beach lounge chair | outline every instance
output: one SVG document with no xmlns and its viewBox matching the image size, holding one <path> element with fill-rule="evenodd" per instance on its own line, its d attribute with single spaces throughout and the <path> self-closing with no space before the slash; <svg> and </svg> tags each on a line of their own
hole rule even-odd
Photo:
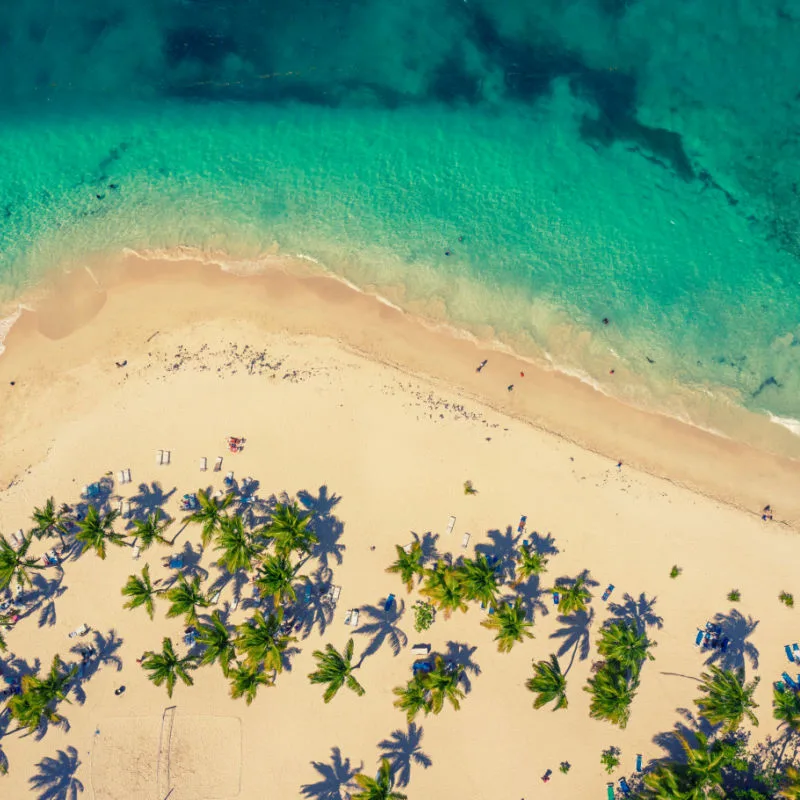
<svg viewBox="0 0 800 800">
<path fill-rule="evenodd" d="M 784 692 L 786 688 L 783 682 L 781 681 L 775 681 L 773 684 L 775 690 L 780 693 Z"/>
<path fill-rule="evenodd" d="M 219 590 L 210 598 L 210 602 L 213 606 L 214 605 L 218 604 L 221 593 L 221 590 Z"/>
<path fill-rule="evenodd" d="M 625 797 L 631 797 L 631 790 L 624 777 L 620 777 L 618 781 L 620 790 Z"/>
<path fill-rule="evenodd" d="M 331 594 L 330 596 L 331 602 L 334 606 L 337 604 L 341 591 L 341 586 L 333 586 L 331 590 Z"/>
<path fill-rule="evenodd" d="M 170 463 L 171 455 L 171 451 L 164 450 L 162 464 L 165 465 L 169 465 Z"/>
<path fill-rule="evenodd" d="M 159 449 L 156 453 L 156 464 L 161 466 L 164 462 L 163 463 L 164 451 Z"/>
<path fill-rule="evenodd" d="M 788 644 L 784 647 L 787 658 L 790 662 L 795 663 L 795 660 L 791 645 Z"/>
<path fill-rule="evenodd" d="M 607 601 L 613 591 L 614 591 L 615 587 L 613 584 L 609 584 L 604 592 L 602 596 L 602 600 Z"/>
<path fill-rule="evenodd" d="M 560 596 L 559 592 L 553 592 L 553 604 L 557 606 L 559 604 L 560 600 Z"/>
<path fill-rule="evenodd" d="M 119 499 L 117 506 L 117 512 L 119 516 L 123 516 L 123 503 L 124 503 L 123 499 Z"/>
<path fill-rule="evenodd" d="M 411 654 L 416 656 L 423 655 L 427 655 L 430 653 L 431 647 L 429 644 L 415 644 L 411 649 Z"/>
<path fill-rule="evenodd" d="M 129 499 L 124 502 L 124 511 L 123 516 L 126 518 L 130 518 L 132 513 L 131 508 L 131 503 Z"/>
<path fill-rule="evenodd" d="M 83 623 L 76 629 L 68 634 L 69 638 L 75 638 L 84 635 L 90 631 L 89 626 Z"/>
<path fill-rule="evenodd" d="M 345 626 L 350 624 L 351 617 L 352 618 L 353 611 L 352 609 L 347 611 L 345 617 L 344 622 Z"/>
<path fill-rule="evenodd" d="M 448 522 L 446 529 L 446 534 L 452 534 L 456 521 L 456 516 L 450 516 Z"/>
<path fill-rule="evenodd" d="M 466 549 L 468 546 L 470 538 L 470 534 L 469 533 L 465 533 L 462 539 L 462 541 L 461 545 L 462 549 Z"/>
<path fill-rule="evenodd" d="M 394 603 L 395 598 L 394 594 L 390 593 L 387 598 L 384 604 L 384 611 L 387 612 L 391 609 Z"/>
<path fill-rule="evenodd" d="M 520 519 L 517 530 L 517 534 L 522 534 L 525 528 L 527 520 L 527 516 L 523 515 Z"/>
<path fill-rule="evenodd" d="M 702 630 L 698 630 L 695 643 L 697 644 L 695 645 L 700 645 L 702 642 L 705 635 L 705 632 Z"/>
<path fill-rule="evenodd" d="M 129 468 L 128 468 L 124 470 L 125 483 L 131 483 L 132 481 L 131 472 Z"/>
<path fill-rule="evenodd" d="M 118 471 L 117 477 L 118 483 L 123 484 L 125 483 L 125 475 L 124 471 L 120 471 L 119 473 Z"/>
<path fill-rule="evenodd" d="M 786 686 L 790 688 L 791 690 L 795 691 L 798 689 L 798 685 L 791 677 L 787 672 L 783 672 L 781 676 Z"/>
<path fill-rule="evenodd" d="M 182 554 L 178 554 L 170 557 L 169 564 L 169 569 L 179 569 L 183 568 L 184 563 Z"/>
<path fill-rule="evenodd" d="M 11 543 L 13 549 L 18 550 L 21 548 L 24 542 L 24 537 L 23 530 L 21 529 L 16 532 L 10 535 Z"/>
<path fill-rule="evenodd" d="M 235 472 L 231 471 L 226 474 L 226 475 L 224 479 L 224 485 L 229 487 L 232 486 L 234 477 L 234 473 Z"/>
<path fill-rule="evenodd" d="M 217 457 L 214 466 L 213 471 L 217 472 L 221 470 L 223 462 L 223 458 L 224 457 L 221 456 Z"/>
<path fill-rule="evenodd" d="M 638 772 L 642 772 L 643 760 L 643 758 L 642 754 L 637 754 L 636 759 L 636 771 Z"/>
<path fill-rule="evenodd" d="M 235 598 L 231 606 L 231 610 L 235 612 L 238 608 L 239 604 L 239 598 Z"/>
<path fill-rule="evenodd" d="M 353 609 L 350 624 L 352 627 L 356 627 L 358 625 L 359 615 L 359 609 Z"/>
<path fill-rule="evenodd" d="M 607 785 L 607 800 L 614 800 L 615 794 L 613 783 L 609 782 Z"/>
<path fill-rule="evenodd" d="M 137 561 L 140 556 L 141 548 L 137 545 L 135 545 L 132 549 L 132 559 Z"/>
<path fill-rule="evenodd" d="M 59 564 L 59 560 L 54 550 L 51 549 L 45 553 L 44 558 L 45 563 L 51 566 L 55 566 Z"/>
<path fill-rule="evenodd" d="M 203 456 L 200 460 L 200 471 L 207 471 L 207 458 Z"/>
<path fill-rule="evenodd" d="M 307 604 L 311 602 L 312 596 L 312 585 L 306 582 L 304 592 L 304 602 Z"/>
</svg>

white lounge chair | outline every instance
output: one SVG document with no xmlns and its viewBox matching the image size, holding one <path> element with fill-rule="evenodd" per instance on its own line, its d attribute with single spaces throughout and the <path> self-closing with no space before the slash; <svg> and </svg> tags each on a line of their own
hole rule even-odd
<svg viewBox="0 0 800 800">
<path fill-rule="evenodd" d="M 351 610 L 348 610 L 345 616 L 344 623 L 346 625 L 350 625 L 350 621 L 352 617 L 353 612 L 352 608 Z"/>
<path fill-rule="evenodd" d="M 429 655 L 431 648 L 429 644 L 416 644 L 411 649 L 411 654 L 415 656 L 424 655 Z"/>
<path fill-rule="evenodd" d="M 450 516 L 448 522 L 446 529 L 446 534 L 452 534 L 456 521 L 456 516 Z"/>
<path fill-rule="evenodd" d="M 359 609 L 353 609 L 350 623 L 351 627 L 355 627 L 358 625 L 359 613 Z"/>
<path fill-rule="evenodd" d="M 200 460 L 200 471 L 207 471 L 207 458 L 203 456 Z"/>
<path fill-rule="evenodd" d="M 125 483 L 125 475 L 124 471 L 120 471 L 117 475 L 117 479 L 118 483 L 123 484 Z"/>
<path fill-rule="evenodd" d="M 226 474 L 225 479 L 227 481 L 232 481 L 234 477 L 234 471 L 230 471 Z"/>
<path fill-rule="evenodd" d="M 117 511 L 119 516 L 122 516 L 123 514 L 124 503 L 123 499 L 119 499 L 117 506 Z"/>
<path fill-rule="evenodd" d="M 130 469 L 129 468 L 124 470 L 125 483 L 129 483 L 132 482 L 131 473 Z"/>
<path fill-rule="evenodd" d="M 89 626 L 83 623 L 77 629 L 73 631 L 68 634 L 69 638 L 75 638 L 84 635 L 90 631 Z"/>
<path fill-rule="evenodd" d="M 210 598 L 210 602 L 212 605 L 216 605 L 219 601 L 220 596 L 221 594 L 221 590 L 219 590 Z"/>
<path fill-rule="evenodd" d="M 470 538 L 470 534 L 469 533 L 465 533 L 462 539 L 462 541 L 461 545 L 462 549 L 466 549 L 468 546 Z"/>
<path fill-rule="evenodd" d="M 231 610 L 235 612 L 238 608 L 239 604 L 239 598 L 235 599 L 231 606 Z"/>
<path fill-rule="evenodd" d="M 163 458 L 164 454 L 163 450 L 158 450 L 156 453 L 156 464 L 159 465 L 163 464 Z"/>
<path fill-rule="evenodd" d="M 220 456 L 216 458 L 216 459 L 213 471 L 218 472 L 216 471 L 221 471 L 222 466 L 223 462 L 223 458 L 224 457 Z"/>
<path fill-rule="evenodd" d="M 330 598 L 333 605 L 337 604 L 341 591 L 341 586 L 332 586 L 330 593 Z"/>
<path fill-rule="evenodd" d="M 163 453 L 163 457 L 162 464 L 165 465 L 169 465 L 170 463 L 171 452 L 166 450 Z"/>
</svg>

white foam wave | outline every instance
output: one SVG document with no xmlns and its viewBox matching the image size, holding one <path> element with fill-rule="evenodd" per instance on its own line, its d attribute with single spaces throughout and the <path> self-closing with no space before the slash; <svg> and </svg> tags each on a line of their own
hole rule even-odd
<svg viewBox="0 0 800 800">
<path fill-rule="evenodd" d="M 30 310 L 27 306 L 19 305 L 16 311 L 4 318 L 0 320 L 0 356 L 5 350 L 4 342 L 13 325 L 17 322 L 24 310 Z"/>
<path fill-rule="evenodd" d="M 793 418 L 779 416 L 768 413 L 770 421 L 785 428 L 795 435 L 800 437 L 800 421 Z"/>
</svg>

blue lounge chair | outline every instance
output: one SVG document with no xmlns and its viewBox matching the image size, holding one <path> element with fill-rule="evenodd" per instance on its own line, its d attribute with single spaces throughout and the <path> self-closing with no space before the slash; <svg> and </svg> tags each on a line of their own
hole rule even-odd
<svg viewBox="0 0 800 800">
<path fill-rule="evenodd" d="M 412 672 L 415 677 L 419 672 L 424 673 L 430 673 L 433 669 L 433 665 L 431 661 L 424 660 L 415 662 L 412 666 Z"/>
<path fill-rule="evenodd" d="M 395 598 L 394 594 L 389 594 L 385 602 L 384 607 L 384 611 L 387 612 L 392 608 Z"/>
<path fill-rule="evenodd" d="M 788 644 L 784 647 L 787 658 L 790 662 L 794 663 L 795 661 L 792 649 L 792 647 Z"/>
<path fill-rule="evenodd" d="M 607 601 L 613 591 L 614 591 L 615 587 L 613 584 L 609 584 L 602 596 L 602 601 Z"/>
<path fill-rule="evenodd" d="M 181 569 L 184 563 L 182 554 L 171 556 L 169 563 L 169 569 Z"/>
<path fill-rule="evenodd" d="M 783 672 L 781 676 L 786 686 L 787 686 L 794 691 L 798 690 L 798 685 L 791 677 L 787 672 Z"/>
<path fill-rule="evenodd" d="M 524 531 L 527 520 L 527 516 L 523 515 L 520 520 L 518 526 L 517 533 L 520 534 Z"/>
<path fill-rule="evenodd" d="M 305 603 L 310 603 L 312 596 L 312 587 L 310 583 L 306 583 L 304 593 L 304 599 Z"/>
<path fill-rule="evenodd" d="M 636 771 L 638 772 L 642 772 L 643 759 L 642 754 L 637 754 L 636 759 Z"/>
<path fill-rule="evenodd" d="M 553 604 L 557 606 L 560 601 L 560 596 L 559 592 L 553 592 Z"/>
<path fill-rule="evenodd" d="M 631 790 L 625 778 L 621 777 L 618 782 L 620 790 L 626 798 L 631 796 Z"/>
<path fill-rule="evenodd" d="M 782 681 L 775 681 L 773 684 L 775 690 L 780 693 L 784 692 L 786 687 Z"/>
<path fill-rule="evenodd" d="M 696 645 L 700 645 L 701 644 L 704 637 L 704 631 L 700 630 L 699 629 L 696 638 Z"/>
<path fill-rule="evenodd" d="M 607 785 L 607 800 L 614 800 L 615 796 L 614 788 L 613 783 L 609 782 Z"/>
<path fill-rule="evenodd" d="M 524 548 L 528 548 L 529 544 L 529 540 L 525 539 L 524 539 L 522 543 Z"/>
</svg>

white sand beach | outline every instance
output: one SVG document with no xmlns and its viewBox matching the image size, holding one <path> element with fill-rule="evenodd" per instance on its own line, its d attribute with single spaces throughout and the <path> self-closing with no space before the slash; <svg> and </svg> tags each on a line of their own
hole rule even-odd
<svg viewBox="0 0 800 800">
<path fill-rule="evenodd" d="M 134 562 L 130 547 L 112 548 L 104 562 L 91 551 L 41 573 L 52 584 L 6 636 L 10 654 L 29 663 L 69 655 L 69 632 L 86 622 L 103 661 L 62 710 L 70 730 L 52 726 L 42 739 L 13 733 L 0 740 L 11 767 L 0 783 L 3 798 L 36 797 L 37 764 L 62 752 L 80 762 L 74 774 L 88 799 L 161 800 L 165 786 L 171 800 L 331 798 L 359 768 L 372 775 L 387 749 L 409 764 L 406 792 L 411 799 L 603 798 L 607 780 L 632 773 L 638 752 L 647 764 L 668 754 L 657 738 L 686 721 L 708 653 L 694 646 L 696 628 L 718 617 L 732 641 L 722 663 L 762 676 L 755 741 L 775 734 L 770 687 L 787 665 L 782 645 L 796 640 L 796 611 L 779 604 L 778 592 L 800 593 L 797 569 L 800 465 L 619 404 L 564 376 L 526 368 L 513 358 L 426 328 L 384 304 L 328 279 L 276 273 L 266 277 L 234 278 L 198 264 L 140 264 L 130 257 L 109 271 L 68 276 L 38 313 L 26 313 L 10 333 L 0 364 L 0 532 L 30 527 L 30 511 L 48 497 L 75 504 L 86 485 L 110 476 L 110 504 L 130 498 L 136 514 L 159 505 L 175 519 L 173 547 L 155 545 Z M 155 580 L 174 573 L 164 563 L 177 552 L 215 581 L 214 551 L 201 552 L 198 528 L 181 526 L 180 497 L 203 487 L 220 488 L 226 471 L 258 480 L 258 498 L 287 495 L 313 511 L 321 547 L 306 569 L 317 586 L 287 670 L 249 706 L 231 697 L 218 665 L 199 668 L 192 688 L 178 684 L 173 697 L 150 683 L 135 659 L 170 635 L 181 653 L 183 621 L 165 618 L 166 601 L 158 602 L 153 623 L 141 609 L 125 610 L 119 588 L 147 562 Z M 538 589 L 588 569 L 595 582 L 589 616 L 576 621 L 558 616 L 548 593 L 530 591 L 535 638 L 499 654 L 478 605 L 415 634 L 410 595 L 386 568 L 415 534 L 455 557 L 478 551 L 511 559 L 520 515 L 527 515 L 527 535 L 551 536 L 554 550 Z M 648 621 L 656 661 L 645 664 L 626 730 L 589 718 L 587 684 L 599 628 L 610 615 L 629 613 Z M 417 718 L 413 728 L 393 705 L 392 689 L 409 680 L 417 641 L 465 666 L 467 693 L 460 710 Z M 352 634 L 357 655 L 373 649 L 358 670 L 364 697 L 342 690 L 328 706 L 308 679 L 314 649 L 343 645 Z M 532 709 L 533 695 L 524 687 L 532 662 L 557 652 L 567 675 L 568 710 Z M 248 584 L 235 611 L 233 584 L 224 587 L 217 606 L 239 625 L 253 612 Z M 398 598 L 400 652 L 393 654 L 382 609 L 389 592 Z M 612 744 L 622 749 L 621 767 L 609 778 L 600 764 L 600 752 Z M 320 586 L 341 585 L 341 597 L 331 615 L 319 603 Z M 246 437 L 242 453 L 227 452 L 226 436 Z M 345 613 L 359 608 L 359 627 L 345 626 Z M 759 510 L 770 502 L 776 519 L 764 523 Z M 168 743 L 162 742 L 166 709 L 172 707 Z M 157 450 L 170 451 L 170 465 L 156 465 Z M 116 475 L 130 468 L 133 482 L 119 486 Z M 607 603 L 599 598 L 608 583 L 616 587 Z M 742 591 L 739 604 L 726 600 L 732 588 Z M 457 517 L 454 531 L 444 535 L 449 515 Z M 463 494 L 467 478 L 478 494 Z M 223 455 L 222 471 L 210 468 Z"/>
</svg>

